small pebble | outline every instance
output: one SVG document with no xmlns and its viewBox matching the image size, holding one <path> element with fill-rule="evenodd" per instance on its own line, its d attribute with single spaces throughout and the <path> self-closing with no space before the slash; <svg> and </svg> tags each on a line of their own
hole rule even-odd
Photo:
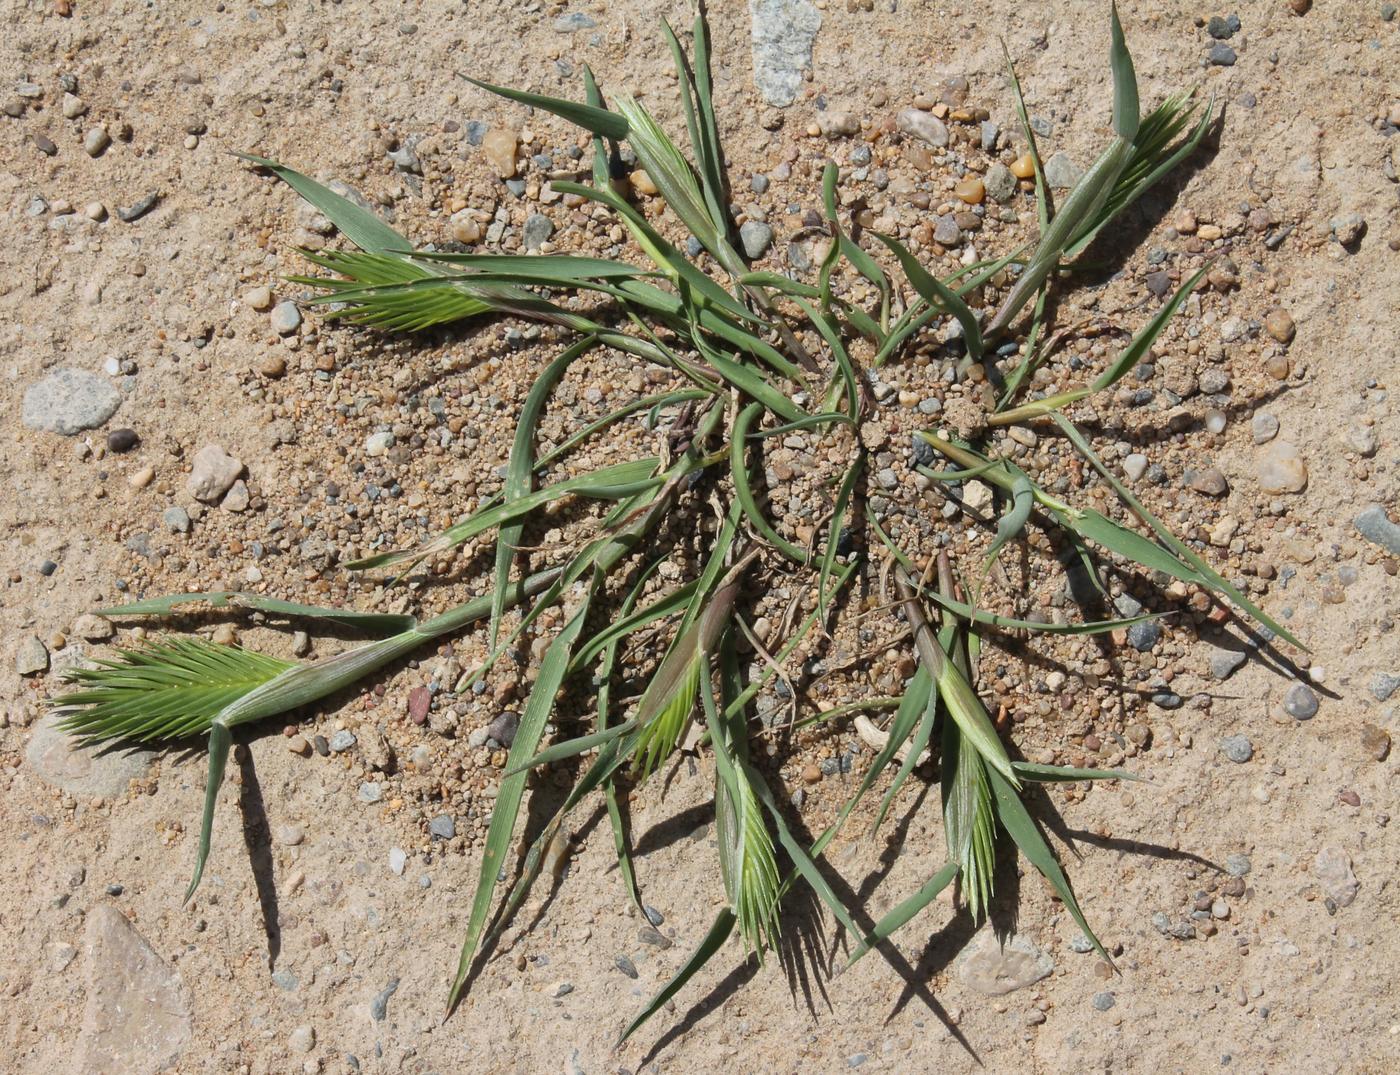
<svg viewBox="0 0 1400 1075">
<path fill-rule="evenodd" d="M 1283 701 L 1284 711 L 1290 716 L 1299 721 L 1311 719 L 1317 713 L 1319 703 L 1316 695 L 1310 687 L 1302 683 L 1297 683 L 1288 690 Z"/>
<path fill-rule="evenodd" d="M 1278 433 L 1280 424 L 1276 416 L 1267 412 L 1257 412 L 1251 420 L 1251 432 L 1255 444 L 1265 444 L 1272 440 Z"/>
<path fill-rule="evenodd" d="M 295 303 L 289 300 L 285 300 L 273 306 L 269 319 L 272 330 L 283 337 L 296 332 L 302 323 L 302 316 Z"/>
<path fill-rule="evenodd" d="M 341 753 L 351 749 L 357 741 L 355 735 L 347 729 L 342 729 L 334 733 L 329 740 L 329 748 L 332 752 Z"/>
<path fill-rule="evenodd" d="M 1092 1004 L 1095 1009 L 1102 1012 L 1111 1009 L 1115 1004 L 1116 1000 L 1115 996 L 1112 992 L 1105 991 L 1094 994 L 1092 1000 Z"/>
<path fill-rule="evenodd" d="M 1267 312 L 1264 318 L 1264 326 L 1269 335 L 1279 343 L 1288 344 L 1293 340 L 1296 333 L 1296 325 L 1288 311 L 1282 307 L 1274 307 Z"/>
<path fill-rule="evenodd" d="M 1229 760 L 1237 764 L 1244 764 L 1251 760 L 1253 753 L 1253 747 L 1251 741 L 1244 735 L 1228 736 L 1221 740 L 1222 751 Z"/>
<path fill-rule="evenodd" d="M 119 454 L 129 452 L 139 444 L 140 438 L 134 430 L 129 428 L 121 428 L 109 432 L 107 436 L 107 446 L 109 451 Z"/>
<path fill-rule="evenodd" d="M 618 955 L 614 962 L 617 969 L 630 979 L 636 979 L 640 976 L 632 960 L 625 955 Z"/>
<path fill-rule="evenodd" d="M 896 115 L 896 127 L 902 132 L 920 140 L 933 147 L 938 148 L 946 147 L 949 142 L 949 132 L 947 126 L 939 119 L 930 113 L 914 108 L 905 108 Z"/>
<path fill-rule="evenodd" d="M 98 126 L 89 130 L 84 137 L 83 142 L 84 151 L 92 158 L 100 157 L 111 144 L 111 139 L 106 130 Z"/>
<path fill-rule="evenodd" d="M 745 222 L 740 228 L 740 241 L 747 259 L 754 260 L 762 257 L 772 243 L 773 235 L 773 229 L 765 223 L 750 220 Z"/>
</svg>

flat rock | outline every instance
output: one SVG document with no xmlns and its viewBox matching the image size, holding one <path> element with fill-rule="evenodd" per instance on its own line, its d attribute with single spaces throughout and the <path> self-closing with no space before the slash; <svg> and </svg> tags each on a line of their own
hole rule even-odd
<svg viewBox="0 0 1400 1075">
<path fill-rule="evenodd" d="M 1209 659 L 1209 665 L 1212 677 L 1218 681 L 1225 681 L 1246 662 L 1248 655 L 1244 650 L 1225 647 L 1213 647 L 1210 652 Z"/>
<path fill-rule="evenodd" d="M 20 675 L 31 675 L 46 671 L 49 667 L 50 659 L 49 653 L 43 642 L 36 635 L 26 635 L 18 641 L 15 651 L 15 670 Z"/>
<path fill-rule="evenodd" d="M 1071 189 L 1077 184 L 1084 174 L 1083 169 L 1076 165 L 1065 153 L 1056 153 L 1045 163 L 1044 170 L 1047 183 L 1053 189 Z"/>
<path fill-rule="evenodd" d="M 1400 526 L 1389 519 L 1383 505 L 1379 504 L 1371 504 L 1356 516 L 1354 524 L 1358 532 L 1369 541 L 1379 545 L 1393 555 L 1400 556 Z"/>
<path fill-rule="evenodd" d="M 27 765 L 40 779 L 80 798 L 113 798 L 126 793 L 130 781 L 144 776 L 150 767 L 154 756 L 151 751 L 122 749 L 113 750 L 97 746 L 85 746 L 57 727 L 58 715 L 51 713 L 38 722 L 26 752 Z"/>
<path fill-rule="evenodd" d="M 87 972 L 87 1001 L 77 1045 L 77 1070 L 112 1075 L 152 1075 L 170 1068 L 193 1037 L 189 997 L 178 972 L 166 964 L 124 916 L 110 904 L 100 904 L 87 915 L 84 949 Z"/>
<path fill-rule="evenodd" d="M 1012 172 L 1003 164 L 997 162 L 990 167 L 984 177 L 984 184 L 987 195 L 998 203 L 1003 204 L 1009 201 L 1014 195 L 1016 188 L 1016 179 Z"/>
<path fill-rule="evenodd" d="M 1272 494 L 1301 492 L 1307 486 L 1308 474 L 1306 463 L 1296 446 L 1287 441 L 1273 441 L 1259 457 L 1257 467 L 1259 485 L 1263 492 Z"/>
<path fill-rule="evenodd" d="M 23 399 L 21 413 L 23 424 L 28 428 L 71 436 L 88 429 L 98 428 L 110 419 L 122 402 L 122 395 L 108 380 L 95 374 L 72 368 L 57 369 L 27 390 Z"/>
<path fill-rule="evenodd" d="M 1003 995 L 1029 986 L 1051 974 L 1054 968 L 1054 960 L 1023 935 L 1011 935 L 1003 946 L 992 929 L 983 929 L 964 950 L 958 961 L 957 973 L 962 983 L 977 992 L 990 996 Z"/>
<path fill-rule="evenodd" d="M 947 146 L 949 141 L 949 131 L 945 124 L 931 113 L 915 108 L 905 108 L 896 115 L 896 127 L 902 132 L 920 140 L 931 146 L 938 148 Z"/>
<path fill-rule="evenodd" d="M 195 455 L 187 485 L 188 492 L 197 499 L 206 503 L 217 503 L 232 486 L 245 469 L 240 460 L 229 455 L 222 446 L 211 444 L 205 446 Z"/>
<path fill-rule="evenodd" d="M 1321 849 L 1316 856 L 1311 870 L 1327 895 L 1340 907 L 1348 906 L 1353 902 L 1359 889 L 1359 883 L 1353 873 L 1350 858 L 1343 849 L 1328 846 Z"/>
<path fill-rule="evenodd" d="M 785 107 L 793 103 L 803 80 L 803 70 L 811 66 L 813 42 L 823 20 L 818 10 L 806 0 L 749 0 L 754 85 L 763 100 L 772 106 Z"/>
</svg>

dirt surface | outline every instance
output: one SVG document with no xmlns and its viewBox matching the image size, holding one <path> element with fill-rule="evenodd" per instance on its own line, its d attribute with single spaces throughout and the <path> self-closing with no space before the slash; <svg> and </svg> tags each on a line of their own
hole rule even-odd
<svg viewBox="0 0 1400 1075">
<path fill-rule="evenodd" d="M 670 63 L 653 20 L 689 25 L 687 5 L 237 3 L 191 6 L 35 1 L 5 11 L 0 114 L 0 482 L 0 805 L 7 870 L 0 879 L 0 1055 L 6 1072 L 369 1072 L 802 1070 L 1383 1072 L 1400 1066 L 1393 802 L 1399 550 L 1359 533 L 1355 519 L 1373 504 L 1397 514 L 1396 330 L 1400 248 L 1400 24 L 1377 3 L 1243 3 L 1225 65 L 1197 5 L 1123 5 L 1145 104 L 1195 84 L 1224 110 L 1210 145 L 1113 238 L 1112 269 L 1061 314 L 1139 327 L 1163 272 L 1172 287 L 1211 253 L 1231 260 L 1159 346 L 1150 404 L 1121 395 L 1098 409 L 1106 460 L 1121 472 L 1135 452 L 1166 472 L 1150 505 L 1313 649 L 1259 648 L 1184 592 L 1153 601 L 1147 579 L 1125 587 L 1151 607 L 1178 610 L 1153 642 L 1011 648 L 985 659 L 983 693 L 1007 705 L 1028 758 L 1131 767 L 1151 782 L 1053 789 L 1037 811 L 1075 844 L 1061 856 L 1118 973 L 1088 952 L 1064 907 L 1004 850 L 992 922 L 1020 939 L 999 956 L 945 897 L 896 937 L 898 945 L 829 980 L 802 958 L 751 966 L 732 945 L 635 1039 L 615 1051 L 616 1035 L 697 944 L 719 904 L 708 762 L 682 763 L 631 804 L 644 898 L 662 920 L 651 930 L 624 898 L 605 817 L 579 815 L 562 884 L 528 905 L 454 1017 L 441 1019 L 503 753 L 485 730 L 529 689 L 531 653 L 494 673 L 484 694 L 437 698 L 425 724 L 413 722 L 414 691 L 451 681 L 485 651 L 479 637 L 411 662 L 283 733 L 276 720 L 246 730 L 218 805 L 214 850 L 201 891 L 183 907 L 206 774 L 199 754 L 75 755 L 41 720 L 61 670 L 110 644 L 83 613 L 140 595 L 231 588 L 377 611 L 434 611 L 483 589 L 491 547 L 397 591 L 345 574 L 335 561 L 424 539 L 499 487 L 513 416 L 558 337 L 502 321 L 417 341 L 323 328 L 314 310 L 283 334 L 298 246 L 329 241 L 292 193 L 229 155 L 250 150 L 355 186 L 416 240 L 517 251 L 532 213 L 551 218 L 553 246 L 615 255 L 621 237 L 574 207 L 540 198 L 550 171 L 588 166 L 564 124 L 488 98 L 455 74 L 580 97 L 584 61 L 607 88 L 632 90 L 679 134 Z M 998 39 L 1006 38 L 1049 155 L 1089 164 L 1109 128 L 1104 5 L 829 3 L 796 102 L 777 111 L 754 92 L 748 5 L 713 4 L 716 98 L 741 209 L 763 211 L 779 234 L 764 267 L 792 268 L 827 156 L 879 221 L 920 245 L 958 175 L 1021 152 Z M 855 825 L 830 858 L 874 918 L 912 892 L 945 860 L 936 788 L 918 780 L 877 840 Z M 800 740 L 772 764 L 818 832 L 871 759 L 846 731 Z M 542 433 L 551 442 L 661 380 L 623 356 L 601 356 L 568 379 Z M 987 153 L 954 120 L 957 168 L 895 131 L 894 115 L 923 95 L 935 113 L 955 77 L 1003 133 Z M 908 443 L 933 374 L 926 362 L 887 375 L 897 395 L 875 420 L 893 478 L 914 491 Z M 899 689 L 906 649 L 892 620 L 875 639 L 873 665 L 817 699 Z M 61 409 L 120 407 L 72 436 L 46 429 L 36 385 L 63 368 L 100 380 L 63 381 Z M 212 443 L 239 461 L 242 485 L 208 506 L 186 488 L 197 452 Z M 253 617 L 187 619 L 183 624 L 288 658 L 300 642 Z M 1064 582 L 1008 563 L 1007 611 L 1064 613 Z M 1018 192 L 1004 220 L 990 201 L 976 249 L 998 255 L 1034 232 L 1034 201 Z M 501 183 L 473 123 L 520 135 L 520 196 Z M 931 490 L 902 524 L 909 542 L 930 541 L 944 499 Z M 569 508 L 535 537 L 547 551 L 595 516 Z M 1295 445 L 1307 482 L 1300 492 L 1269 492 L 1260 482 L 1298 477 L 1281 444 Z M 828 139 L 807 127 L 843 110 L 861 131 Z M 779 578 L 754 611 L 777 622 L 790 597 Z M 637 425 L 585 460 L 653 443 Z M 863 145 L 890 182 L 849 174 Z M 821 477 L 806 444 L 775 462 Z M 958 526 L 954 549 L 985 549 L 986 529 Z M 318 655 L 344 644 L 320 633 L 305 642 Z M 967 250 L 936 248 L 949 272 Z"/>
</svg>

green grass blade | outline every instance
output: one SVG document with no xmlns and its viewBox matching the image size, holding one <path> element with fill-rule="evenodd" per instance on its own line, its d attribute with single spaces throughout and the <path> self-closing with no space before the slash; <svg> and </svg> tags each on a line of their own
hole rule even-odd
<svg viewBox="0 0 1400 1075">
<path fill-rule="evenodd" d="M 754 402 L 743 408 L 735 422 L 730 438 L 730 469 L 736 497 L 749 521 L 767 542 L 798 564 L 805 564 L 809 558 L 808 552 L 779 534 L 764 514 L 755 497 L 749 479 L 749 469 L 745 456 L 751 425 L 766 409 L 762 403 Z"/>
<path fill-rule="evenodd" d="M 1034 130 L 1030 122 L 1020 82 L 1004 40 L 1002 40 L 1002 49 L 1012 90 L 1019 122 L 1031 157 L 1036 181 L 1035 190 L 1037 209 L 1038 230 L 1042 236 L 1046 233 L 1050 220 L 1049 187 L 1044 174 L 1043 165 Z"/>
<path fill-rule="evenodd" d="M 826 596 L 828 592 L 827 581 L 833 572 L 842 529 L 855 488 L 864 464 L 864 459 L 861 455 L 848 469 L 839 488 L 833 510 L 832 521 L 828 529 L 820 566 L 818 582 L 818 610 L 819 622 L 826 625 L 829 605 Z"/>
<path fill-rule="evenodd" d="M 1005 331 L 1023 307 L 1039 290 L 1060 263 L 1064 249 L 1085 220 L 1092 219 L 1107 197 L 1122 170 L 1130 152 L 1130 143 L 1118 138 L 1094 163 L 1070 193 L 1043 233 L 1030 262 L 1017 278 L 1001 307 L 986 328 L 986 337 L 995 338 Z"/>
<path fill-rule="evenodd" d="M 1024 762 L 1014 762 L 1013 766 L 1019 775 L 1029 780 L 1037 782 L 1074 782 L 1084 780 L 1119 780 L 1140 781 L 1146 778 L 1124 770 L 1066 767 Z"/>
<path fill-rule="evenodd" d="M 599 187 L 607 186 L 611 178 L 610 158 L 608 148 L 602 135 L 595 133 L 593 138 L 594 154 L 592 162 L 592 171 L 594 184 Z M 584 63 L 583 70 L 586 104 L 601 111 L 606 111 L 606 106 L 590 66 Z"/>
<path fill-rule="evenodd" d="M 497 95 L 514 101 L 550 112 L 592 133 L 619 141 L 627 138 L 629 131 L 628 121 L 622 116 L 603 108 L 492 84 L 462 74 L 465 80 L 480 88 Z"/>
<path fill-rule="evenodd" d="M 178 609 L 193 605 L 204 605 L 210 608 L 246 608 L 282 616 L 328 621 L 374 634 L 392 634 L 413 628 L 418 623 L 415 616 L 404 614 L 372 613 L 303 604 L 240 591 L 214 591 L 169 595 L 96 610 L 97 615 L 112 618 L 171 615 Z"/>
<path fill-rule="evenodd" d="M 195 868 L 181 904 L 187 904 L 200 884 L 211 847 L 213 824 L 218 795 L 223 779 L 229 754 L 232 746 L 232 738 L 229 728 L 222 723 L 216 722 L 210 728 L 208 746 L 208 765 L 205 794 Z"/>
<path fill-rule="evenodd" d="M 708 932 L 687 961 L 626 1028 L 618 1040 L 619 1046 L 643 1025 L 691 980 L 723 946 L 735 929 L 737 921 L 732 909 L 724 908 L 717 915 Z"/>
<path fill-rule="evenodd" d="M 534 444 L 538 423 L 548 399 L 558 381 L 574 361 L 592 349 L 597 343 L 596 337 L 589 336 L 571 346 L 547 366 L 532 386 L 517 422 L 502 493 L 502 504 L 509 504 L 531 492 L 535 467 Z M 498 644 L 500 620 L 504 611 L 511 564 L 523 539 L 524 523 L 522 519 L 502 524 L 498 531 L 493 576 L 493 602 L 489 624 L 489 645 L 493 648 Z"/>
<path fill-rule="evenodd" d="M 957 862 L 949 862 L 941 868 L 913 895 L 903 901 L 879 920 L 871 932 L 856 949 L 847 965 L 846 970 L 871 950 L 886 940 L 928 906 L 955 878 L 960 867 Z"/>
<path fill-rule="evenodd" d="M 932 306 L 939 306 L 954 316 L 962 328 L 969 359 L 973 362 L 981 362 L 983 355 L 983 334 L 974 314 L 959 295 L 923 268 L 911 252 L 894 238 L 877 232 L 871 232 L 894 253 L 910 283 L 922 298 Z"/>
<path fill-rule="evenodd" d="M 1132 59 L 1126 44 L 1115 1 L 1111 6 L 1111 32 L 1110 65 L 1113 78 L 1113 122 L 1115 131 L 1121 139 L 1131 142 L 1137 135 L 1140 122 L 1140 109 L 1137 82 Z"/>
<path fill-rule="evenodd" d="M 989 770 L 988 775 L 996 802 L 997 819 L 1029 862 L 1048 880 L 1071 915 L 1103 959 L 1112 965 L 1112 960 L 1088 924 L 1082 912 L 1068 880 L 1055 856 L 1014 788 L 997 771 Z"/>
<path fill-rule="evenodd" d="M 244 153 L 234 153 L 240 158 L 267 169 L 292 188 L 335 226 L 348 239 L 362 250 L 373 253 L 392 252 L 405 253 L 412 250 L 412 244 L 376 215 L 297 171 L 268 159 Z"/>
<path fill-rule="evenodd" d="M 928 691 L 923 712 L 905 751 L 905 756 L 882 800 L 871 828 L 871 834 L 875 833 L 884 822 L 899 790 L 918 763 L 919 758 L 928 747 L 934 728 L 937 710 L 937 695 L 932 691 Z"/>
<path fill-rule="evenodd" d="M 502 778 L 493 809 L 469 922 L 448 1002 L 450 1010 L 461 998 L 490 908 L 497 876 L 504 867 L 525 789 L 526 774 L 518 773 Z M 513 768 L 534 754 L 570 662 L 571 651 L 582 631 L 591 602 L 591 589 L 547 648 L 521 718 L 507 763 Z"/>
<path fill-rule="evenodd" d="M 594 499 L 619 500 L 661 486 L 665 477 L 655 474 L 660 459 L 649 457 L 602 467 L 590 473 L 580 474 L 477 512 L 465 520 L 445 530 L 441 535 L 417 549 L 390 552 L 356 560 L 344 565 L 350 570 L 365 570 L 394 565 L 409 559 L 420 559 L 455 547 L 497 526 L 522 518 L 543 505 L 570 495 L 578 495 Z"/>
<path fill-rule="evenodd" d="M 1186 581 L 1197 581 L 1213 591 L 1224 595 L 1247 612 L 1258 622 L 1303 651 L 1310 652 L 1294 635 L 1271 617 L 1202 559 L 1149 512 L 1123 483 L 1106 468 L 1080 432 L 1070 421 L 1059 414 L 1053 418 L 1075 446 L 1114 489 L 1126 505 L 1153 530 L 1159 539 L 1196 572 L 1196 576 Z"/>
<path fill-rule="evenodd" d="M 1156 341 L 1170 320 L 1205 276 L 1211 266 L 1207 265 L 1187 279 L 1177 290 L 1172 297 L 1134 337 L 1114 362 L 1092 383 L 1091 390 L 1096 393 L 1115 384 L 1139 363 Z"/>
</svg>

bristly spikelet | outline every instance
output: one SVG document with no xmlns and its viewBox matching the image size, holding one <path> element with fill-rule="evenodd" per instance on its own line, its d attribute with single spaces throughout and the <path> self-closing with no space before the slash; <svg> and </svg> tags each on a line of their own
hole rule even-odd
<svg viewBox="0 0 1400 1075">
<path fill-rule="evenodd" d="M 196 638 L 175 638 L 167 642 L 151 644 L 141 648 L 119 650 L 115 658 L 98 658 L 94 666 L 67 671 L 63 678 L 81 688 L 57 698 L 53 703 L 61 717 L 60 728 L 82 738 L 98 740 L 120 738 L 145 742 L 173 740 L 206 733 L 214 717 L 227 706 L 292 667 L 294 663 Z"/>
</svg>

